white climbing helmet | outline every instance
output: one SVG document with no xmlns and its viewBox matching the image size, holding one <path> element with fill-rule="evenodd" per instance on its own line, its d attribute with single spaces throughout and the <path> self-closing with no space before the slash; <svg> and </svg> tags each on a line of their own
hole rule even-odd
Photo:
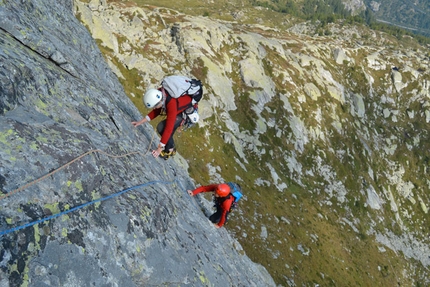
<svg viewBox="0 0 430 287">
<path fill-rule="evenodd" d="M 194 124 L 198 122 L 199 120 L 199 115 L 196 109 L 193 113 L 187 115 L 192 123 Z"/>
<path fill-rule="evenodd" d="M 143 98 L 143 102 L 146 108 L 152 108 L 159 104 L 163 97 L 162 94 L 162 92 L 156 89 L 151 88 L 146 91 Z"/>
</svg>

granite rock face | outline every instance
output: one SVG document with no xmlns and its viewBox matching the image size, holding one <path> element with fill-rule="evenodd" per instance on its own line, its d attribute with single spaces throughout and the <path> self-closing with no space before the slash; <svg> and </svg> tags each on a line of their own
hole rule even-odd
<svg viewBox="0 0 430 287">
<path fill-rule="evenodd" d="M 230 237 L 225 229 L 215 229 L 206 218 L 195 199 L 188 196 L 185 190 L 195 188 L 179 155 L 173 160 L 154 159 L 148 151 L 156 146 L 159 139 L 150 125 L 134 128 L 129 122 L 141 118 L 140 114 L 125 94 L 117 78 L 105 61 L 90 34 L 73 15 L 71 1 L 36 1 L 0 1 L 0 175 L 0 286 L 192 286 L 205 285 L 230 286 L 274 286 L 273 280 L 263 267 L 252 262 L 244 253 L 239 243 Z"/>
</svg>

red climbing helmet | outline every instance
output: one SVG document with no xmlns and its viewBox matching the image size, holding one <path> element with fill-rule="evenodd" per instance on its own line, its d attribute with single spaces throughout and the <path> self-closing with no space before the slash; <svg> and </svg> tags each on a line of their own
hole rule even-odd
<svg viewBox="0 0 430 287">
<path fill-rule="evenodd" d="M 230 192 L 230 187 L 226 184 L 219 184 L 216 189 L 215 191 L 217 195 L 219 195 L 221 197 L 226 197 Z"/>
</svg>

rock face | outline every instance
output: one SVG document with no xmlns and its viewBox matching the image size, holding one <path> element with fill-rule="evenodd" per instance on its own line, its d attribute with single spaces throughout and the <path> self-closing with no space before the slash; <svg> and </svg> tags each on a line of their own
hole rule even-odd
<svg viewBox="0 0 430 287">
<path fill-rule="evenodd" d="M 187 195 L 186 190 L 194 187 L 181 159 L 165 161 L 153 158 L 148 151 L 159 142 L 151 126 L 133 128 L 129 122 L 141 118 L 140 114 L 125 94 L 121 85 L 106 63 L 90 34 L 72 14 L 72 1 L 0 1 L 0 136 L 0 286 L 190 286 L 206 285 L 229 286 L 274 286 L 273 280 L 263 267 L 250 261 L 237 242 L 231 238 L 225 229 L 215 229 L 204 216 L 195 200 Z"/>
</svg>

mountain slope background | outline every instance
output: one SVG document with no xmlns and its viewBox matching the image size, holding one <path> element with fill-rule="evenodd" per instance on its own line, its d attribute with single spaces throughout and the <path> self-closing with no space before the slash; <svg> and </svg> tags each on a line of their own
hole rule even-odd
<svg viewBox="0 0 430 287">
<path fill-rule="evenodd" d="M 427 285 L 430 259 L 428 246 L 429 166 L 429 50 L 409 37 L 396 38 L 360 25 L 351 25 L 344 21 L 328 24 L 326 34 L 318 34 L 319 26 L 265 8 L 249 6 L 246 2 L 225 1 L 189 2 L 136 2 L 92 1 L 87 3 L 76 2 L 76 15 L 87 27 L 97 41 L 108 62 L 122 82 L 127 93 L 143 115 L 148 112 L 142 106 L 141 97 L 147 87 L 157 87 L 163 77 L 170 74 L 185 74 L 200 78 L 205 84 L 205 98 L 199 106 L 202 119 L 198 126 L 177 135 L 178 152 L 187 159 L 190 174 L 199 185 L 226 180 L 238 181 L 243 187 L 246 195 L 239 209 L 232 214 L 227 229 L 234 234 L 251 258 L 265 266 L 278 284 L 286 286 L 362 286 Z"/>
<path fill-rule="evenodd" d="M 336 18 L 360 15 L 363 20 L 375 23 L 380 22 L 388 24 L 419 35 L 430 36 L 430 7 L 427 0 L 422 0 L 412 1 L 408 0 L 383 0 L 379 1 L 365 0 L 332 0 L 324 1 L 314 0 L 310 1 L 294 0 L 273 1 L 269 0 L 231 1 L 175 1 L 174 3 L 167 1 L 138 0 L 136 3 L 167 7 L 177 10 L 190 15 L 200 15 L 209 16 L 221 19 L 233 19 L 241 22 L 258 23 L 261 19 L 262 13 L 255 13 L 255 8 L 262 10 L 269 10 L 268 16 L 264 21 L 265 25 L 279 25 L 279 17 L 269 17 L 276 11 L 291 15 L 305 19 L 322 20 L 321 22 L 331 22 Z M 285 17 L 279 15 L 280 19 Z M 402 32 L 398 29 L 397 33 Z"/>
<path fill-rule="evenodd" d="M 369 7 L 374 14 L 376 19 L 382 21 L 404 28 L 429 37 L 430 35 L 430 6 L 428 1 L 422 0 L 413 1 L 407 0 L 397 0 L 389 1 L 385 0 L 377 1 L 373 1 L 365 0 L 366 6 Z"/>
</svg>

